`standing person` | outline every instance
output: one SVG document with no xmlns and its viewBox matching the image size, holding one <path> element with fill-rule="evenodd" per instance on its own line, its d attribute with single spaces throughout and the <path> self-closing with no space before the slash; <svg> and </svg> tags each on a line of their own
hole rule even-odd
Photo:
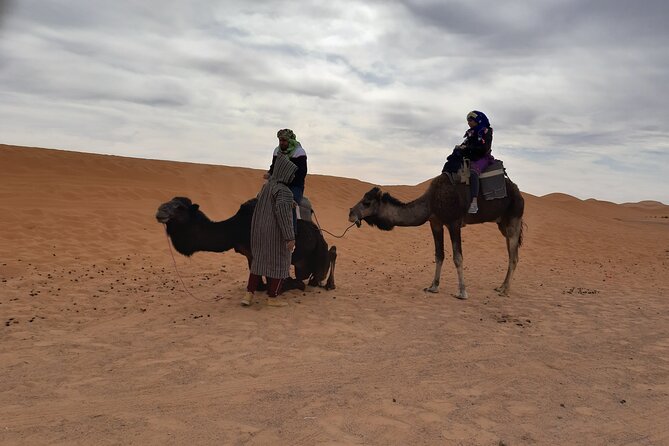
<svg viewBox="0 0 669 446">
<path fill-rule="evenodd" d="M 470 160 L 470 183 L 472 200 L 469 208 L 468 213 L 477 213 L 478 211 L 479 175 L 495 160 L 491 153 L 491 148 L 493 136 L 493 130 L 486 115 L 479 111 L 474 110 L 467 114 L 467 121 L 469 128 L 465 133 L 463 142 L 455 147 L 453 153 L 448 157 L 442 172 L 446 171 L 453 172 L 461 165 L 462 158 L 466 158 Z"/>
<path fill-rule="evenodd" d="M 250 305 L 263 275 L 267 278 L 268 286 L 267 292 L 269 296 L 267 300 L 267 306 L 287 306 L 286 302 L 277 300 L 284 280 L 289 277 L 292 252 L 295 246 L 295 232 L 291 220 L 291 214 L 293 207 L 293 195 L 288 186 L 293 180 L 298 167 L 290 161 L 286 155 L 278 154 L 273 164 L 273 172 L 270 178 L 263 186 L 259 194 L 257 203 L 253 214 L 251 226 L 251 242 L 252 260 L 246 294 L 240 303 L 245 306 Z"/>
<path fill-rule="evenodd" d="M 268 172 L 263 176 L 266 180 L 273 174 L 277 157 L 280 154 L 286 155 L 297 168 L 294 179 L 288 185 L 292 193 L 298 207 L 304 194 L 305 180 L 307 173 L 307 155 L 300 142 L 296 140 L 296 134 L 290 129 L 280 129 L 277 133 L 279 144 L 274 150 L 272 162 Z M 297 232 L 297 208 L 293 210 L 293 229 Z"/>
</svg>

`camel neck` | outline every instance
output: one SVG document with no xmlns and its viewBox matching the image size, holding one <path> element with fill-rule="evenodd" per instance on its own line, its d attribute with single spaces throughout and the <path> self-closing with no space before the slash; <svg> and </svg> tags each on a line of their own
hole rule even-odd
<svg viewBox="0 0 669 446">
<path fill-rule="evenodd" d="M 394 226 L 419 226 L 425 223 L 428 219 L 430 215 L 430 208 L 427 193 L 410 202 L 404 203 L 388 195 L 383 204 L 379 213 L 380 219 L 389 223 Z"/>
<path fill-rule="evenodd" d="M 204 216 L 195 224 L 191 224 L 187 226 L 179 225 L 168 225 L 168 230 L 175 248 L 181 253 L 185 255 L 191 255 L 196 252 L 206 251 L 209 252 L 223 252 L 235 247 L 237 241 L 238 233 L 235 229 L 234 224 L 234 216 L 230 219 L 218 222 L 213 222 Z"/>
</svg>

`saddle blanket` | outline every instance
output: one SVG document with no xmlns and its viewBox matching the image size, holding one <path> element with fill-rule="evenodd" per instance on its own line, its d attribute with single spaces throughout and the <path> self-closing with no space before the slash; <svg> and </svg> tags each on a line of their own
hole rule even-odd
<svg viewBox="0 0 669 446">
<path fill-rule="evenodd" d="M 479 176 L 480 182 L 480 189 L 481 193 L 486 200 L 489 200 L 501 198 L 505 198 L 507 195 L 506 191 L 505 172 L 502 160 L 496 160 L 487 167 Z"/>
<path fill-rule="evenodd" d="M 501 160 L 495 160 L 483 171 L 479 177 L 480 191 L 482 196 L 487 200 L 502 198 L 507 197 L 505 177 L 505 169 Z M 469 170 L 469 163 L 465 162 L 461 168 L 456 173 L 446 172 L 441 173 L 448 176 L 452 184 L 457 184 L 462 183 L 469 184 L 470 179 Z"/>
</svg>

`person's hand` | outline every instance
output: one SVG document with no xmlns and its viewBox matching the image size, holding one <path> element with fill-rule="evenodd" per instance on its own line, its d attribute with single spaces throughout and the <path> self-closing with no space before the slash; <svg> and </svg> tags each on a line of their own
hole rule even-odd
<svg viewBox="0 0 669 446">
<path fill-rule="evenodd" d="M 295 247 L 295 240 L 290 240 L 286 242 L 288 250 L 291 252 L 293 252 Z"/>
<path fill-rule="evenodd" d="M 270 175 L 268 172 L 265 172 L 263 176 L 263 177 L 265 180 L 269 179 Z"/>
</svg>

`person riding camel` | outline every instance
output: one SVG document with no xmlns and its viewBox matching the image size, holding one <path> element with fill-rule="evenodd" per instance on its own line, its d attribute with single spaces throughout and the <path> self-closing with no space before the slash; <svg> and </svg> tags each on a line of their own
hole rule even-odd
<svg viewBox="0 0 669 446">
<path fill-rule="evenodd" d="M 453 152 L 447 159 L 442 172 L 455 172 L 462 162 L 463 157 L 470 160 L 470 183 L 472 200 L 468 212 L 473 214 L 478 212 L 479 175 L 495 160 L 491 153 L 491 149 L 493 136 L 493 130 L 486 115 L 479 111 L 475 110 L 467 113 L 467 122 L 470 128 L 464 133 L 464 141 L 459 145 L 455 146 Z"/>
<path fill-rule="evenodd" d="M 273 155 L 272 163 L 268 171 L 263 177 L 267 179 L 273 174 L 277 157 L 280 154 L 287 156 L 292 163 L 297 167 L 297 171 L 293 180 L 288 185 L 293 195 L 296 206 L 299 206 L 303 198 L 305 186 L 305 181 L 307 173 L 307 154 L 300 142 L 296 140 L 296 134 L 290 129 L 282 129 L 277 132 L 279 144 L 275 149 Z M 297 231 L 297 212 L 295 208 L 293 211 L 293 226 L 295 231 Z"/>
</svg>

